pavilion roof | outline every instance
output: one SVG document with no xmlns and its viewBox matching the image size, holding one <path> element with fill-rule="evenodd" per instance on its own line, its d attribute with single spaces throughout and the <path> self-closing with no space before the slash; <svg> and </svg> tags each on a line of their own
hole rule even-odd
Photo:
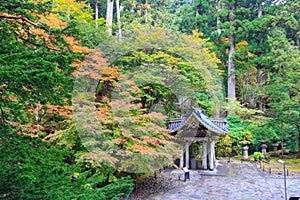
<svg viewBox="0 0 300 200">
<path fill-rule="evenodd" d="M 228 134 L 228 126 L 224 120 L 219 120 L 209 119 L 202 110 L 198 108 L 193 108 L 195 109 L 190 110 L 184 118 L 179 118 L 170 120 L 170 122 L 168 125 L 167 129 L 173 132 L 177 131 L 183 127 L 192 117 L 193 116 L 197 119 L 200 124 L 201 124 L 209 130 L 215 133 L 224 135 Z"/>
</svg>

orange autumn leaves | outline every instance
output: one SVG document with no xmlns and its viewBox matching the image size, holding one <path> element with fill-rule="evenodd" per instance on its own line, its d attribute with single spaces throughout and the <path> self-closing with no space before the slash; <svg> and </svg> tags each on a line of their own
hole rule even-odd
<svg viewBox="0 0 300 200">
<path fill-rule="evenodd" d="M 40 20 L 41 22 L 46 24 L 51 27 L 54 28 L 54 27 L 62 29 L 65 28 L 69 25 L 68 23 L 61 20 L 56 14 L 52 13 L 51 13 L 47 15 L 42 15 L 40 16 Z M 64 35 L 63 37 L 66 42 L 67 42 L 69 49 L 73 51 L 74 52 L 82 53 L 86 53 L 90 52 L 90 49 L 79 45 L 80 41 L 75 39 L 73 36 L 68 35 Z M 35 32 L 42 35 L 45 40 L 46 38 L 47 46 L 54 49 L 58 49 L 56 46 L 51 43 L 51 40 L 55 40 L 55 38 L 50 35 L 43 30 L 41 29 L 36 29 Z"/>
<path fill-rule="evenodd" d="M 91 106 L 96 109 L 96 120 L 91 123 L 84 123 L 84 130 L 80 133 L 84 137 L 92 135 L 89 139 L 85 140 L 85 145 L 92 151 L 80 157 L 92 163 L 100 160 L 108 162 L 113 166 L 118 165 L 122 170 L 126 170 L 138 164 L 132 161 L 143 163 L 146 159 L 150 161 L 164 160 L 165 163 L 160 162 L 160 164 L 167 164 L 175 154 L 176 150 L 173 139 L 174 139 L 163 126 L 165 118 L 162 114 L 153 112 L 149 113 L 143 108 L 139 101 L 141 95 L 136 95 L 141 92 L 133 80 L 130 80 L 125 74 L 121 73 L 118 67 L 108 65 L 108 60 L 103 57 L 101 52 L 95 51 L 87 56 L 78 69 L 76 75 L 78 82 L 84 88 L 75 93 L 79 98 L 74 101 L 77 105 L 86 105 L 80 107 L 89 111 L 87 107 Z M 99 84 L 96 89 L 90 85 Z M 94 155 L 104 155 L 100 158 Z M 94 136 L 101 139 L 95 140 Z M 112 158 L 118 158 L 117 162 Z M 92 91 L 91 94 L 86 91 Z M 96 128 L 92 127 L 97 124 Z M 93 91 L 97 91 L 95 95 Z M 87 100 L 83 99 L 87 96 Z"/>
<path fill-rule="evenodd" d="M 134 153 L 138 153 L 145 155 L 156 156 L 165 147 L 172 143 L 173 136 L 169 135 L 166 129 L 156 124 L 157 121 L 164 121 L 165 117 L 160 113 L 147 113 L 146 110 L 141 108 L 141 104 L 137 103 L 138 98 L 134 96 L 134 93 L 140 93 L 139 88 L 131 81 L 126 79 L 126 75 L 121 75 L 118 67 L 110 67 L 106 64 L 107 60 L 103 58 L 100 52 L 94 52 L 92 55 L 88 56 L 82 64 L 85 67 L 79 68 L 80 75 L 89 76 L 90 78 L 99 80 L 101 90 L 96 94 L 97 102 L 99 102 L 96 115 L 101 124 L 105 136 L 111 139 L 112 143 L 123 151 L 128 151 Z M 120 95 L 121 99 L 112 99 L 109 94 L 113 91 L 117 92 Z M 136 103 L 132 103 L 133 99 Z"/>
<path fill-rule="evenodd" d="M 45 24 L 51 28 L 57 28 L 62 29 L 66 28 L 69 24 L 65 21 L 64 22 L 59 14 L 64 12 L 66 16 L 67 15 L 74 15 L 75 19 L 87 21 L 92 19 L 92 14 L 82 9 L 84 8 L 87 9 L 85 4 L 81 2 L 77 2 L 73 0 L 56 0 L 52 9 L 51 13 L 38 14 L 34 10 L 30 13 L 34 16 L 38 16 L 39 20 L 38 22 L 31 21 L 23 16 L 16 16 L 10 15 L 6 13 L 0 13 L 0 15 L 12 17 L 15 18 L 11 20 L 18 20 L 20 24 L 24 23 L 30 26 L 29 30 L 24 31 L 23 29 L 20 29 L 19 34 L 25 39 L 29 39 L 31 33 L 36 36 L 37 41 L 41 41 L 46 44 L 49 49 L 56 50 L 60 50 L 61 47 L 56 46 L 52 41 L 54 41 L 58 38 L 50 32 L 46 26 L 42 25 Z M 74 52 L 82 53 L 86 53 L 90 51 L 90 49 L 79 45 L 80 41 L 75 39 L 72 35 L 63 35 L 64 40 L 67 42 L 67 46 L 64 47 L 64 49 L 68 48 Z M 40 0 L 31 0 L 31 2 L 36 3 L 40 3 Z"/>
<path fill-rule="evenodd" d="M 57 38 L 57 36 L 53 35 L 49 29 L 41 23 L 47 24 L 51 28 L 57 27 L 62 28 L 67 27 L 68 23 L 62 21 L 56 16 L 50 13 L 46 16 L 42 15 L 40 17 L 40 22 L 35 22 L 31 21 L 23 16 L 16 16 L 5 13 L 0 13 L 1 18 L 6 18 L 10 24 L 16 23 L 20 26 L 27 26 L 31 28 L 21 28 L 15 31 L 15 34 L 18 35 L 17 40 L 23 43 L 25 41 L 27 46 L 33 47 L 38 46 L 45 44 L 50 50 L 54 50 L 59 51 L 60 47 L 53 43 Z M 78 45 L 80 41 L 76 40 L 73 36 L 63 35 L 64 39 L 67 43 L 67 46 L 64 47 L 64 50 L 68 48 L 74 52 L 82 53 L 86 53 L 90 51 L 89 48 Z M 34 37 L 34 42 L 27 42 L 33 39 Z"/>
</svg>

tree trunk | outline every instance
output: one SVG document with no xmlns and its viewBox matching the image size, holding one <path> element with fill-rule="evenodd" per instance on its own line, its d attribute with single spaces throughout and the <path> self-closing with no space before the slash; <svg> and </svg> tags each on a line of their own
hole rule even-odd
<svg viewBox="0 0 300 200">
<path fill-rule="evenodd" d="M 121 23 L 120 20 L 120 5 L 119 0 L 116 0 L 116 4 L 117 18 L 117 24 L 118 32 L 117 36 L 120 41 L 122 37 Z"/>
<path fill-rule="evenodd" d="M 220 18 L 218 15 L 217 20 L 217 31 L 219 37 L 221 35 L 220 22 Z M 221 9 L 221 2 L 220 1 L 222 0 L 218 0 L 217 5 L 217 11 L 218 13 Z"/>
<path fill-rule="evenodd" d="M 96 23 L 95 24 L 96 28 L 98 28 L 98 11 L 99 13 L 98 8 L 98 0 L 96 0 L 95 3 L 95 19 Z"/>
<path fill-rule="evenodd" d="M 300 158 L 300 126 L 296 125 L 298 129 L 298 145 L 297 158 Z"/>
<path fill-rule="evenodd" d="M 284 134 L 283 123 L 281 123 L 281 135 L 282 133 L 281 142 L 281 149 L 282 147 L 281 152 L 281 157 L 283 160 L 284 156 L 284 143 L 285 139 L 284 138 Z"/>
<path fill-rule="evenodd" d="M 262 17 L 262 16 L 263 10 L 262 12 L 263 8 L 263 5 L 261 1 L 258 6 L 258 18 Z"/>
<path fill-rule="evenodd" d="M 0 105 L 1 115 L 1 119 L 3 125 L 5 122 L 5 114 L 2 107 Z"/>
<path fill-rule="evenodd" d="M 40 121 L 39 116 L 40 106 L 40 102 L 39 102 L 35 105 L 37 106 L 35 116 L 37 128 L 37 131 L 36 133 L 38 136 L 39 132 L 39 119 Z"/>
<path fill-rule="evenodd" d="M 295 45 L 298 46 L 299 46 L 299 34 L 295 34 L 294 37 Z"/>
<path fill-rule="evenodd" d="M 263 84 L 263 72 L 262 67 L 259 63 L 257 66 L 258 70 L 257 79 L 257 85 L 259 86 Z M 262 99 L 259 95 L 258 97 L 257 102 L 257 107 L 259 110 L 263 110 L 263 106 Z M 258 18 L 261 18 L 262 17 L 262 13 L 263 5 L 261 1 L 258 6 Z M 259 40 L 259 47 L 263 46 L 262 45 L 263 40 L 261 37 Z M 259 52 L 258 55 L 260 57 L 262 56 L 262 52 Z"/>
<path fill-rule="evenodd" d="M 263 76 L 264 74 L 262 68 L 261 70 L 261 66 L 260 64 L 256 67 L 258 68 L 257 79 L 257 85 L 260 86 L 263 84 Z M 259 97 L 258 95 L 257 100 L 257 106 L 256 104 L 257 109 L 262 110 L 263 110 L 263 100 L 260 95 Z M 260 54 L 259 56 L 261 56 Z"/>
<path fill-rule="evenodd" d="M 297 158 L 300 158 L 300 131 L 298 128 L 298 145 Z"/>
<path fill-rule="evenodd" d="M 200 13 L 200 7 L 198 5 L 196 8 L 196 15 L 197 17 Z"/>
<path fill-rule="evenodd" d="M 230 48 L 228 60 L 228 98 L 231 99 L 235 98 L 236 97 L 235 86 L 235 73 L 234 75 L 235 65 L 233 60 L 233 56 L 235 52 L 235 38 L 234 34 L 230 34 L 229 39 L 230 44 Z"/>
<path fill-rule="evenodd" d="M 108 28 L 108 32 L 111 36 L 112 34 L 112 29 L 113 13 L 113 8 L 114 0 L 107 0 L 107 8 L 106 17 L 106 21 Z"/>
<path fill-rule="evenodd" d="M 234 70 L 235 72 L 235 65 L 233 60 L 233 56 L 235 53 L 235 35 L 232 31 L 229 36 L 230 49 L 228 59 L 228 100 L 229 102 L 236 98 L 236 93 L 235 86 L 236 84 Z M 232 26 L 235 19 L 235 15 L 234 17 L 235 11 L 235 4 L 231 5 L 231 11 L 230 18 L 229 16 L 231 26 Z M 228 114 L 232 114 L 232 111 L 229 111 Z"/>
<path fill-rule="evenodd" d="M 146 9 L 145 7 L 145 23 L 149 22 L 148 21 L 148 0 L 146 0 L 145 5 Z"/>
<path fill-rule="evenodd" d="M 69 21 L 71 17 L 71 8 L 66 9 L 68 10 L 67 13 L 67 17 Z"/>
</svg>

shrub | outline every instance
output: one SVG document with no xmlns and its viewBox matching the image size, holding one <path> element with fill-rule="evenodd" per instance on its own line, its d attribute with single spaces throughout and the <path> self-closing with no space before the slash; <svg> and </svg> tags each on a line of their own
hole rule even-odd
<svg viewBox="0 0 300 200">
<path fill-rule="evenodd" d="M 33 138 L 26 136 L 19 135 L 8 128 L 0 125 L 0 156 L 1 160 L 0 165 L 0 199 L 12 200 L 17 199 L 87 199 L 85 200 L 94 199 L 104 200 L 109 199 L 117 199 L 121 197 L 125 197 L 133 190 L 133 180 L 129 177 L 116 178 L 112 182 L 108 179 L 114 176 L 112 169 L 101 170 L 97 168 L 92 168 L 87 170 L 80 164 L 69 158 L 74 157 L 73 151 L 55 148 L 48 143 L 46 143 L 37 138 Z"/>
<path fill-rule="evenodd" d="M 254 152 L 253 157 L 255 160 L 260 160 L 264 158 L 264 155 L 260 152 Z"/>
</svg>

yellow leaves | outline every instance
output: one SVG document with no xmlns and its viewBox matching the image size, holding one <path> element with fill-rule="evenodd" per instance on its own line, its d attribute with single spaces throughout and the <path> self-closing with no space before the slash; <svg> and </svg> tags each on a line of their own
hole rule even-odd
<svg viewBox="0 0 300 200">
<path fill-rule="evenodd" d="M 215 53 L 212 53 L 210 54 L 212 59 L 217 63 L 220 64 L 221 62 L 221 60 L 217 57 Z M 218 66 L 217 65 L 213 65 L 213 68 L 218 68 Z"/>
<path fill-rule="evenodd" d="M 57 13 L 64 13 L 66 17 L 70 18 L 71 16 L 76 19 L 78 20 L 82 20 L 86 22 L 88 22 L 92 20 L 93 18 L 92 13 L 87 10 L 91 10 L 89 6 L 83 2 L 77 2 L 74 0 L 54 0 L 55 7 L 53 8 L 52 12 Z"/>
<path fill-rule="evenodd" d="M 35 4 L 43 3 L 47 2 L 47 0 L 29 0 Z"/>
<path fill-rule="evenodd" d="M 248 42 L 244 40 L 235 44 L 236 50 L 237 51 L 238 51 L 242 48 L 246 46 L 248 46 Z M 223 37 L 222 36 L 221 41 L 225 44 L 229 44 L 229 38 Z"/>
<path fill-rule="evenodd" d="M 201 44 L 205 43 L 210 39 L 208 38 L 205 39 L 201 37 L 204 35 L 204 34 L 197 29 L 192 31 L 192 36 L 197 43 L 201 43 Z"/>
<path fill-rule="evenodd" d="M 111 67 L 107 68 L 102 72 L 101 77 L 99 77 L 101 82 L 109 81 L 113 83 L 117 82 L 115 80 L 120 76 L 119 69 L 119 68 L 115 66 L 116 67 Z"/>
<path fill-rule="evenodd" d="M 248 42 L 243 40 L 243 41 L 237 43 L 236 46 L 236 51 L 238 51 L 242 48 L 246 46 L 248 46 Z"/>
<path fill-rule="evenodd" d="M 76 172 L 72 174 L 74 175 L 73 176 L 79 177 L 80 175 L 80 173 Z"/>
<path fill-rule="evenodd" d="M 244 40 L 236 44 L 236 47 L 248 46 L 248 42 Z"/>
<path fill-rule="evenodd" d="M 250 52 L 247 52 L 248 57 L 255 57 L 256 55 Z"/>
</svg>

